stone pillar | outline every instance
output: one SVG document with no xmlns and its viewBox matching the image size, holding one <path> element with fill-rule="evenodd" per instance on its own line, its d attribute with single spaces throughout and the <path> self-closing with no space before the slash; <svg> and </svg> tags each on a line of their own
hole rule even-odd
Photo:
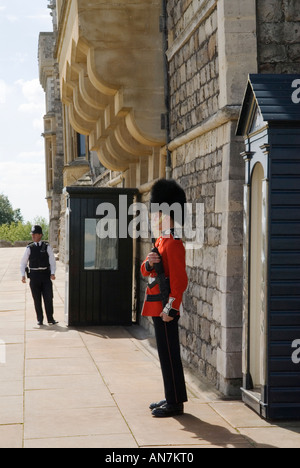
<svg viewBox="0 0 300 468">
<path fill-rule="evenodd" d="M 248 74 L 257 72 L 257 50 L 256 27 L 256 0 L 239 1 L 233 0 L 218 0 L 218 47 L 219 59 L 220 87 L 219 106 L 221 108 L 227 105 L 236 105 L 241 103 Z"/>
<path fill-rule="evenodd" d="M 220 388 L 225 394 L 234 393 L 234 379 L 240 379 L 242 374 L 241 363 L 242 339 L 242 305 L 243 247 L 243 183 L 244 169 L 240 163 L 240 146 L 234 137 L 236 122 L 230 122 L 224 126 L 224 138 L 227 133 L 227 138 L 223 147 L 222 176 L 222 181 L 216 184 L 216 195 L 215 212 L 220 214 L 222 219 L 221 228 L 221 236 L 217 256 L 218 288 L 219 292 L 215 296 L 214 308 L 219 312 L 219 319 L 221 326 L 221 338 L 217 353 L 217 370 L 220 375 Z M 238 388 L 240 383 L 236 381 Z"/>
</svg>

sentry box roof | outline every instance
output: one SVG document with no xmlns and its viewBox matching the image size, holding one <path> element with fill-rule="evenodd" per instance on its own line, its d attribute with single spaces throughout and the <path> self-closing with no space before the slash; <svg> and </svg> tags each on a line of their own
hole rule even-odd
<svg viewBox="0 0 300 468">
<path fill-rule="evenodd" d="M 253 121 L 258 110 L 261 116 L 261 122 L 266 122 L 270 124 L 277 122 L 300 122 L 300 75 L 282 74 L 283 75 L 265 74 L 250 74 L 238 124 L 237 133 L 238 136 L 244 136 L 250 133 L 253 126 Z"/>
</svg>

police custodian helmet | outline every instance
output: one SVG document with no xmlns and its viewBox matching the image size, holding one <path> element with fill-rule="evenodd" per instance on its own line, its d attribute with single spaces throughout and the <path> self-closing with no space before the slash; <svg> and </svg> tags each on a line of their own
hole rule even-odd
<svg viewBox="0 0 300 468">
<path fill-rule="evenodd" d="M 39 234 L 43 235 L 42 227 L 38 225 L 34 225 L 36 226 L 33 226 L 31 230 L 31 234 Z"/>
</svg>

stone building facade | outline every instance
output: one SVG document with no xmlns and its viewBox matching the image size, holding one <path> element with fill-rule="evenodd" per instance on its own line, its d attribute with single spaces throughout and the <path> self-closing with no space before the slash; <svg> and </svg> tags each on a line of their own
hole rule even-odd
<svg viewBox="0 0 300 468">
<path fill-rule="evenodd" d="M 299 73 L 300 51 L 300 31 L 299 27 L 300 15 L 299 3 L 295 0 L 271 0 L 263 1 L 258 1 L 257 16 L 257 34 L 259 47 L 258 50 L 258 72 L 263 73 L 288 74 Z"/>
<path fill-rule="evenodd" d="M 187 268 L 190 282 L 184 300 L 184 307 L 187 312 L 181 319 L 181 341 L 183 345 L 183 358 L 198 372 L 210 381 L 225 394 L 239 393 L 241 371 L 242 329 L 243 227 L 243 197 L 244 169 L 240 153 L 242 149 L 241 143 L 235 136 L 236 123 L 248 73 L 257 71 L 256 52 L 256 15 L 255 2 L 217 1 L 173 1 L 167 1 L 168 21 L 168 48 L 167 55 L 169 66 L 170 92 L 170 139 L 168 147 L 172 154 L 173 177 L 184 187 L 189 202 L 204 204 L 204 244 L 202 248 L 187 250 Z"/>
<path fill-rule="evenodd" d="M 40 82 L 45 92 L 46 98 L 46 113 L 44 117 L 44 124 L 45 156 L 46 180 L 46 197 L 49 209 L 49 240 L 55 250 L 59 250 L 59 229 L 61 213 L 61 196 L 63 188 L 64 143 L 63 134 L 63 123 L 62 106 L 60 98 L 59 75 L 57 64 L 54 58 L 54 52 L 57 30 L 57 25 L 55 9 L 55 2 L 52 0 L 49 5 L 52 12 L 53 22 L 53 32 L 41 33 L 39 38 L 38 55 L 39 62 Z"/>
<path fill-rule="evenodd" d="M 167 0 L 168 19 L 169 47 L 167 52 L 170 80 L 170 141 L 168 146 L 172 154 L 173 177 L 186 189 L 188 201 L 201 202 L 205 205 L 204 244 L 202 249 L 187 252 L 187 266 L 190 282 L 184 301 L 185 310 L 189 312 L 181 319 L 181 338 L 185 360 L 226 394 L 239 393 L 241 370 L 243 282 L 243 203 L 244 163 L 240 154 L 244 149 L 243 143 L 234 135 L 248 73 L 294 73 L 300 71 L 300 31 L 299 14 L 296 1 L 284 0 L 251 1 L 219 0 L 192 1 Z"/>
<path fill-rule="evenodd" d="M 66 127 L 86 136 L 89 153 L 96 155 L 107 170 L 89 179 L 92 186 L 137 187 L 142 201 L 147 203 L 152 182 L 172 171 L 172 176 L 185 188 L 189 203 L 204 205 L 204 243 L 202 247 L 187 250 L 188 289 L 184 298 L 184 311 L 180 329 L 183 358 L 194 371 L 207 379 L 226 395 L 238 395 L 242 373 L 243 232 L 243 208 L 244 162 L 240 154 L 244 149 L 244 142 L 236 136 L 236 127 L 249 73 L 298 73 L 300 69 L 300 15 L 297 0 L 144 0 L 139 3 L 89 0 L 57 0 L 58 30 L 55 55 L 58 66 L 65 127 L 65 152 L 70 150 L 66 134 Z M 151 244 L 145 241 L 139 243 L 139 264 L 149 251 Z M 140 280 L 140 306 L 143 299 L 145 283 Z M 151 330 L 151 323 L 144 317 L 140 323 Z"/>
</svg>

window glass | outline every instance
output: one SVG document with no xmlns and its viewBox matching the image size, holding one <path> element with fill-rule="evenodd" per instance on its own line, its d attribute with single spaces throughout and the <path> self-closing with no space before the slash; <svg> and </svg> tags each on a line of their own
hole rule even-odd
<svg viewBox="0 0 300 468">
<path fill-rule="evenodd" d="M 77 135 L 77 145 L 78 157 L 85 157 L 86 155 L 86 138 L 84 135 L 78 134 Z"/>
<path fill-rule="evenodd" d="M 85 240 L 84 263 L 84 270 L 118 270 L 118 240 L 117 233 L 118 231 L 117 220 L 111 220 L 107 230 L 103 230 L 103 225 L 101 225 L 102 220 L 96 219 L 85 219 Z"/>
</svg>

